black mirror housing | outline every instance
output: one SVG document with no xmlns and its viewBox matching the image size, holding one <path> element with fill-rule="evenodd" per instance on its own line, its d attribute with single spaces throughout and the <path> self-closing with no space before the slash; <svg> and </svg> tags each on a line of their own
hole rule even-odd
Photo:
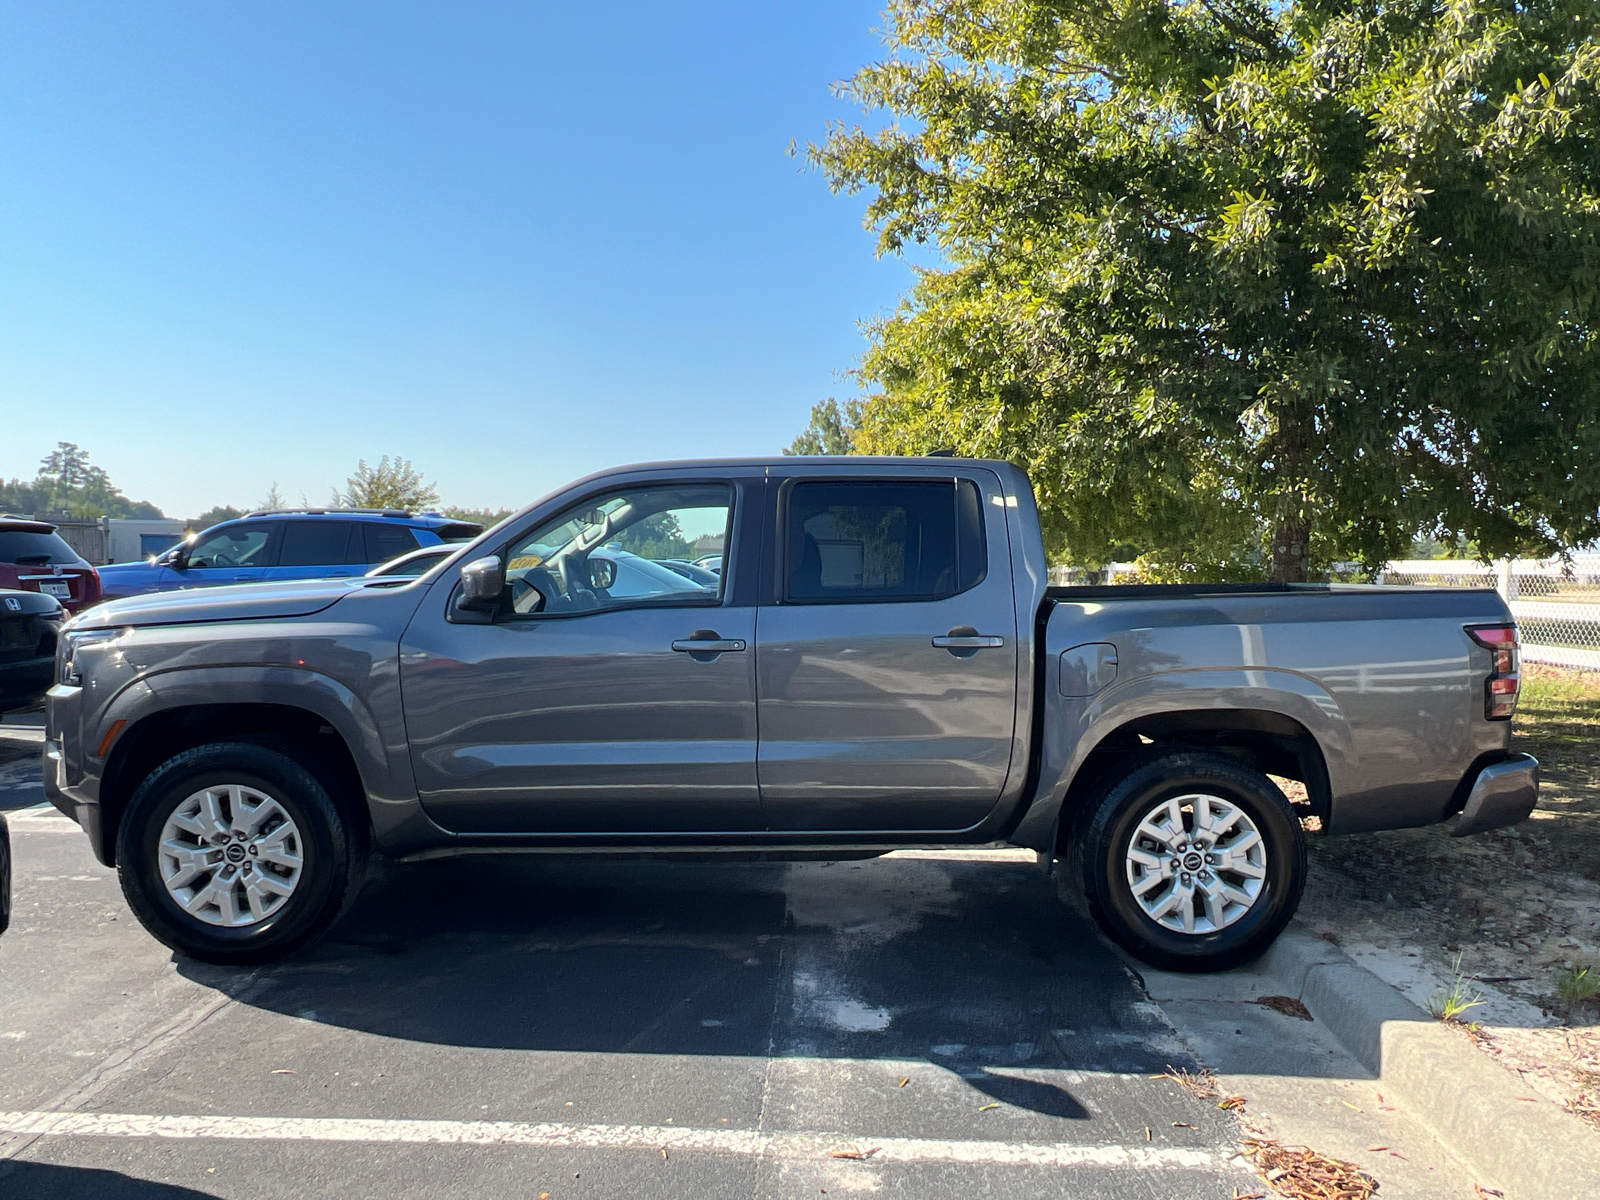
<svg viewBox="0 0 1600 1200">
<path fill-rule="evenodd" d="M 504 570 L 500 557 L 491 555 L 474 560 L 461 569 L 458 607 L 468 611 L 491 612 L 499 608 L 504 587 Z"/>
</svg>

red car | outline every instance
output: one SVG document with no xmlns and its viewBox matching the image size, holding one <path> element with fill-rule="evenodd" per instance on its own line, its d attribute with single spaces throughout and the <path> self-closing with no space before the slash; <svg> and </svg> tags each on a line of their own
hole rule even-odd
<svg viewBox="0 0 1600 1200">
<path fill-rule="evenodd" d="M 69 612 L 76 613 L 101 600 L 101 583 L 96 569 L 82 558 L 57 533 L 54 525 L 24 518 L 0 515 L 0 588 L 36 592 L 55 597 Z"/>
</svg>

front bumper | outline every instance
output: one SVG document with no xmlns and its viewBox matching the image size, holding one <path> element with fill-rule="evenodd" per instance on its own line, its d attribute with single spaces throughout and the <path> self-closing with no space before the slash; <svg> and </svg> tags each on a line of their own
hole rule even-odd
<svg viewBox="0 0 1600 1200">
<path fill-rule="evenodd" d="M 1518 824 L 1529 816 L 1537 804 L 1539 780 L 1537 760 L 1530 755 L 1520 754 L 1483 768 L 1472 785 L 1464 807 L 1452 830 L 1452 836 L 1466 836 Z"/>
</svg>

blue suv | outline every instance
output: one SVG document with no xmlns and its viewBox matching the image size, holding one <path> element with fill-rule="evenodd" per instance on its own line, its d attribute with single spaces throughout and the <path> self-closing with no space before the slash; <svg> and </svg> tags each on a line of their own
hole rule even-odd
<svg viewBox="0 0 1600 1200">
<path fill-rule="evenodd" d="M 186 588 L 281 580 L 360 576 L 373 567 L 417 548 L 467 540 L 482 532 L 482 526 L 434 514 L 417 515 L 399 510 L 353 509 L 292 509 L 261 511 L 208 528 L 161 555 L 145 562 L 108 565 L 99 569 L 104 600 Z"/>
</svg>

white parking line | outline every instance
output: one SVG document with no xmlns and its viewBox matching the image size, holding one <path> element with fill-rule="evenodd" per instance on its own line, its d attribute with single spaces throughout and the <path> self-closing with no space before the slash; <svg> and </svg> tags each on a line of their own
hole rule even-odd
<svg viewBox="0 0 1600 1200">
<path fill-rule="evenodd" d="M 827 1158 L 833 1150 L 864 1154 L 873 1162 L 935 1162 L 1053 1167 L 1090 1167 L 1191 1170 L 1235 1167 L 1233 1159 L 1202 1149 L 865 1137 L 815 1132 L 786 1133 L 651 1126 L 474 1121 L 146 1115 L 68 1112 L 0 1112 L 0 1132 L 41 1136 L 84 1136 L 128 1138 L 261 1140 L 691 1150 L 739 1156 L 762 1155 L 791 1159 Z"/>
<path fill-rule="evenodd" d="M 76 822 L 60 813 L 51 804 L 45 803 L 11 811 L 4 814 L 12 833 L 38 833 L 42 832 L 59 833 L 70 832 L 81 833 L 81 828 Z"/>
</svg>

